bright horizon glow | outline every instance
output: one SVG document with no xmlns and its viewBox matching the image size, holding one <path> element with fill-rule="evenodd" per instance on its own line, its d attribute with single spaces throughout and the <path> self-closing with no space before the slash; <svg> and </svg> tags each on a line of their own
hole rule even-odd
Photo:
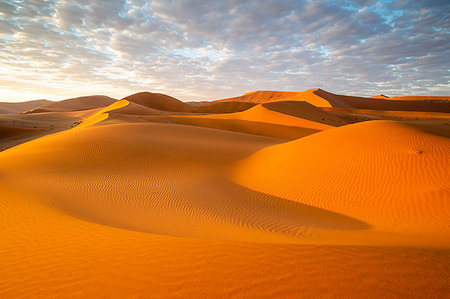
<svg viewBox="0 0 450 299">
<path fill-rule="evenodd" d="M 319 88 L 335 93 L 359 96 L 371 96 L 382 93 L 390 96 L 413 95 L 450 95 L 450 30 L 447 19 L 450 5 L 440 1 L 306 1 L 284 0 L 247 1 L 242 4 L 235 1 L 164 1 L 114 0 L 107 3 L 63 0 L 43 1 L 7 1 L 0 2 L 0 101 L 12 102 L 41 99 L 60 100 L 79 96 L 100 94 L 119 99 L 134 93 L 144 91 L 164 93 L 185 101 L 211 100 L 231 97 L 258 90 L 298 91 Z"/>
</svg>

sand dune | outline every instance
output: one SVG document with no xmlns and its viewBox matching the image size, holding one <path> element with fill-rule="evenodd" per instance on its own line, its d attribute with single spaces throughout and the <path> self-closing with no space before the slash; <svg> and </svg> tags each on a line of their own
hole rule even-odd
<svg viewBox="0 0 450 299">
<path fill-rule="evenodd" d="M 254 104 L 248 103 L 217 103 L 211 102 L 192 104 L 193 105 L 188 104 L 170 96 L 158 93 L 142 92 L 124 98 L 124 100 L 144 106 L 152 109 L 172 112 L 193 113 L 227 113 L 243 111 L 248 109 L 254 106 Z"/>
<path fill-rule="evenodd" d="M 450 97 L 446 96 L 394 96 L 396 97 L 392 97 L 389 99 L 396 100 L 417 101 L 449 101 L 450 99 Z"/>
<path fill-rule="evenodd" d="M 334 94 L 320 89 L 312 89 L 302 92 L 287 92 L 265 91 L 259 91 L 245 94 L 242 96 L 220 100 L 215 102 L 243 101 L 241 102 L 265 103 L 279 101 L 305 101 L 317 107 L 349 108 L 356 109 L 388 110 L 401 111 L 443 112 L 450 113 L 450 102 L 446 100 L 448 97 L 405 97 L 400 101 L 394 98 L 386 98 L 382 95 L 370 98 L 350 96 Z"/>
<path fill-rule="evenodd" d="M 442 100 L 403 100 L 405 101 L 392 100 L 393 98 L 386 99 L 374 98 L 368 98 L 351 96 L 339 95 L 328 92 L 321 89 L 316 89 L 313 93 L 329 102 L 333 108 L 348 108 L 359 109 L 382 110 L 405 111 L 439 112 L 450 113 L 450 102 Z"/>
<path fill-rule="evenodd" d="M 374 96 L 370 97 L 370 98 L 381 99 L 388 99 L 389 97 L 383 94 L 381 94 Z"/>
<path fill-rule="evenodd" d="M 206 115 L 195 115 L 171 116 L 170 119 L 179 124 L 183 124 L 206 127 L 265 136 L 278 138 L 292 140 L 312 134 L 322 130 L 328 129 L 340 124 L 345 124 L 345 121 L 334 116 L 306 102 L 294 101 L 286 101 L 282 102 L 277 102 L 261 104 L 242 112 L 237 113 Z"/>
<path fill-rule="evenodd" d="M 39 139 L 3 152 L 0 171 L 12 174 L 19 172 L 33 176 L 33 182 L 24 176 L 21 180 L 28 183 L 28 189 L 66 213 L 95 222 L 147 232 L 171 235 L 231 240 L 244 240 L 281 242 L 285 240 L 308 239 L 320 230 L 365 230 L 368 226 L 357 220 L 334 213 L 246 190 L 226 180 L 222 174 L 232 162 L 239 160 L 263 146 L 274 144 L 277 140 L 243 134 L 194 127 L 165 124 L 124 124 L 91 128 L 83 127 Z M 79 177 L 80 171 L 85 173 Z"/>
<path fill-rule="evenodd" d="M 279 101 L 304 101 L 318 107 L 331 107 L 329 103 L 321 97 L 313 93 L 316 89 L 312 89 L 302 92 L 291 92 L 269 91 L 259 91 L 247 93 L 241 96 L 219 100 L 214 102 L 226 102 L 235 101 L 240 102 L 261 103 L 265 103 Z"/>
<path fill-rule="evenodd" d="M 428 242 L 449 246 L 450 232 L 447 228 L 450 210 L 448 182 L 450 143 L 448 138 L 430 134 L 400 123 L 388 121 L 375 121 L 350 125 L 326 131 L 291 142 L 265 149 L 240 163 L 238 169 L 234 174 L 235 182 L 256 191 L 341 213 L 361 220 L 381 231 L 403 231 L 413 235 L 417 233 Z M 411 238 L 411 242 L 418 241 Z"/>
<path fill-rule="evenodd" d="M 105 96 L 84 96 L 51 103 L 35 108 L 25 112 L 26 113 L 31 113 L 54 112 L 66 112 L 75 111 L 86 110 L 104 107 L 109 105 L 115 102 L 116 100 L 112 98 Z"/>
<path fill-rule="evenodd" d="M 167 95 L 158 93 L 142 92 L 128 96 L 122 99 L 124 100 L 144 106 L 152 109 L 159 110 L 178 112 L 188 112 L 190 108 L 189 105 L 177 99 Z"/>
<path fill-rule="evenodd" d="M 444 101 L 372 99 L 335 95 L 316 89 L 301 93 L 257 92 L 244 95 L 242 102 L 235 99 L 211 103 L 187 104 L 162 94 L 139 93 L 118 101 L 111 99 L 72 100 L 63 101 L 35 113 L 0 115 L 0 229 L 0 298 L 78 297 L 252 297 L 294 298 L 299 297 L 380 298 L 399 297 L 444 298 L 449 291 L 450 243 L 449 163 L 450 145 L 447 113 L 429 110 L 445 107 Z M 407 119 L 403 122 L 382 120 L 347 124 L 357 117 Z M 406 105 L 413 108 L 408 111 L 395 110 Z M 345 105 L 370 108 L 337 108 Z"/>
<path fill-rule="evenodd" d="M 46 100 L 32 100 L 34 101 L 18 102 L 0 102 L 0 114 L 8 114 L 21 113 L 28 110 L 36 108 L 40 106 L 48 104 L 53 102 Z"/>
</svg>

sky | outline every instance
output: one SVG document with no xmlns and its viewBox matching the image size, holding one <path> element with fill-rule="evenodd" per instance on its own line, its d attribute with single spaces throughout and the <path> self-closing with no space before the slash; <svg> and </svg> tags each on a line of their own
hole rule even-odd
<svg viewBox="0 0 450 299">
<path fill-rule="evenodd" d="M 370 96 L 382 93 L 389 96 L 410 95 L 450 95 L 450 1 L 417 0 L 354 1 L 236 0 L 205 1 L 181 0 L 110 0 L 106 1 L 84 0 L 38 1 L 0 0 L 0 101 L 20 101 L 46 98 L 56 100 L 85 95 L 101 94 L 120 99 L 134 93 L 144 91 L 165 93 L 185 101 L 211 100 L 235 96 L 251 91 L 263 90 L 301 91 L 313 88 L 321 88 L 334 93 L 362 96 Z"/>
</svg>

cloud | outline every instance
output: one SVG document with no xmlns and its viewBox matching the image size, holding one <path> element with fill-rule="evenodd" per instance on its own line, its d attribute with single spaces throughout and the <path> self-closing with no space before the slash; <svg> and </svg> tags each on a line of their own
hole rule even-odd
<svg viewBox="0 0 450 299">
<path fill-rule="evenodd" d="M 167 93 L 185 100 L 199 100 L 223 98 L 258 89 L 289 90 L 302 90 L 318 87 L 334 92 L 359 95 L 370 95 L 382 92 L 390 95 L 425 94 L 449 95 L 450 22 L 448 1 L 396 1 L 392 2 L 362 1 L 229 0 L 225 1 L 162 0 L 148 1 L 132 0 L 96 1 L 47 1 L 30 0 L 21 2 L 3 1 L 0 6 L 0 87 L 16 94 L 27 85 L 27 93 L 53 94 L 56 99 L 90 93 L 101 93 L 120 98 L 134 92 L 145 90 Z"/>
</svg>

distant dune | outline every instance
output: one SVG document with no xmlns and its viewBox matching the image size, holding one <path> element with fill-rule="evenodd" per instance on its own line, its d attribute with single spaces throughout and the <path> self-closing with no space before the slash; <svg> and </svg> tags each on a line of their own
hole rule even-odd
<svg viewBox="0 0 450 299">
<path fill-rule="evenodd" d="M 303 92 L 290 92 L 268 91 L 259 91 L 247 93 L 241 96 L 219 100 L 214 102 L 224 102 L 235 101 L 240 102 L 261 103 L 265 103 L 277 101 L 305 101 L 315 106 L 320 107 L 331 107 L 329 103 L 321 97 L 314 94 L 315 89 L 311 89 Z"/>
<path fill-rule="evenodd" d="M 385 95 L 381 94 L 378 95 L 370 97 L 372 98 L 379 99 L 388 99 L 389 97 Z"/>
<path fill-rule="evenodd" d="M 365 109 L 380 110 L 403 111 L 441 112 L 450 112 L 450 102 L 446 101 L 436 100 L 431 101 L 427 100 L 401 101 L 392 100 L 392 98 L 386 99 L 380 99 L 357 97 L 352 96 L 338 95 L 319 89 L 313 93 L 325 99 L 335 108 L 344 108 Z"/>
<path fill-rule="evenodd" d="M 124 100 L 144 106 L 153 109 L 173 112 L 192 113 L 228 113 L 242 111 L 250 108 L 254 106 L 254 104 L 248 103 L 219 103 L 209 102 L 193 104 L 188 104 L 170 96 L 158 93 L 142 92 L 124 98 Z"/>
<path fill-rule="evenodd" d="M 235 101 L 263 103 L 278 101 L 305 101 L 318 107 L 348 108 L 359 109 L 406 111 L 450 112 L 450 102 L 447 101 L 448 97 L 402 97 L 400 102 L 397 98 L 386 98 L 382 95 L 369 98 L 341 95 L 334 94 L 320 89 L 313 89 L 302 92 L 287 92 L 265 91 L 259 91 L 245 94 L 239 97 L 224 99 L 215 102 L 222 102 Z"/>
<path fill-rule="evenodd" d="M 18 102 L 0 102 L 0 114 L 9 114 L 20 113 L 45 105 L 52 103 L 52 101 L 44 100 L 32 100 L 34 101 Z"/>
<path fill-rule="evenodd" d="M 30 110 L 24 113 L 31 113 L 54 112 L 64 112 L 86 110 L 104 107 L 111 104 L 117 100 L 106 96 L 84 96 L 65 100 L 57 102 L 53 102 Z"/>
<path fill-rule="evenodd" d="M 132 103 L 135 103 L 148 108 L 159 110 L 178 112 L 188 112 L 190 107 L 189 105 L 173 97 L 164 94 L 156 93 L 144 92 L 140 92 L 142 93 L 137 93 L 123 98 L 123 100 L 126 100 Z"/>
<path fill-rule="evenodd" d="M 392 97 L 389 99 L 395 100 L 418 101 L 449 101 L 450 99 L 450 97 L 446 96 L 395 96 L 397 97 Z"/>
</svg>

